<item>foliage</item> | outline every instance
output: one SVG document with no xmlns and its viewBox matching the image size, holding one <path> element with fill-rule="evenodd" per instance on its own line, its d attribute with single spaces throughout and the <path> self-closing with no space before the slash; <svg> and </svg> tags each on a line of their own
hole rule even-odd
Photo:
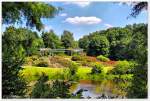
<svg viewBox="0 0 150 101">
<path fill-rule="evenodd" d="M 39 78 L 32 91 L 31 96 L 33 98 L 68 98 L 72 95 L 69 93 L 69 90 L 70 84 L 67 82 L 60 80 L 56 80 L 51 82 L 51 84 L 49 84 L 47 83 L 48 79 L 48 75 L 47 77 L 43 72 L 42 74 Z"/>
<path fill-rule="evenodd" d="M 89 42 L 89 37 L 87 36 L 83 36 L 83 38 L 80 38 L 78 44 L 79 42 L 79 47 L 82 48 L 87 51 L 88 47 L 90 40 Z"/>
<path fill-rule="evenodd" d="M 97 59 L 104 62 L 110 61 L 108 60 L 110 59 L 102 55 L 98 55 L 100 56 L 97 56 Z"/>
<path fill-rule="evenodd" d="M 85 59 L 85 57 L 79 55 L 76 55 L 72 56 L 71 60 L 74 61 L 84 61 Z"/>
<path fill-rule="evenodd" d="M 36 64 L 36 66 L 43 67 L 48 67 L 49 65 L 47 61 L 41 60 Z"/>
<path fill-rule="evenodd" d="M 11 26 L 7 28 L 6 27 L 6 32 L 10 32 L 9 33 L 5 33 L 5 36 L 10 39 L 16 41 L 17 45 L 19 43 L 23 48 L 25 50 L 25 54 L 28 56 L 38 54 L 38 49 L 43 46 L 43 41 L 39 37 L 36 32 L 32 32 L 32 31 L 25 28 L 16 28 Z"/>
<path fill-rule="evenodd" d="M 133 70 L 137 64 L 134 62 L 122 61 L 118 61 L 115 67 L 111 72 L 113 74 L 120 74 L 118 75 L 127 74 L 132 74 L 133 72 Z"/>
<path fill-rule="evenodd" d="M 37 76 L 34 76 L 38 74 L 41 75 L 43 71 L 47 76 L 48 74 L 49 80 L 61 79 L 64 80 L 69 80 L 71 77 L 69 73 L 70 73 L 70 72 L 69 68 L 55 68 L 51 67 L 47 68 L 40 67 L 30 66 L 24 66 L 24 69 L 21 71 L 20 72 L 21 77 L 23 74 L 23 78 L 25 78 L 25 80 L 31 82 L 29 81 L 34 81 L 38 80 Z M 87 80 L 90 79 L 88 75 L 91 71 L 92 68 L 87 68 L 79 67 L 76 73 L 77 76 L 75 76 L 82 80 L 83 79 Z M 63 74 L 64 77 L 63 78 L 58 75 L 59 74 Z"/>
<path fill-rule="evenodd" d="M 75 75 L 78 69 L 78 65 L 74 62 L 71 62 L 69 66 L 69 70 L 71 75 Z"/>
<path fill-rule="evenodd" d="M 88 51 L 87 54 L 89 55 L 93 55 L 97 56 L 97 55 L 101 54 L 105 56 L 108 56 L 109 52 L 109 42 L 105 36 L 100 36 L 96 35 L 94 36 L 93 36 L 90 42 L 88 47 Z"/>
<path fill-rule="evenodd" d="M 148 2 L 138 2 L 133 6 L 132 11 L 130 15 L 133 17 L 137 17 L 137 15 L 139 15 L 143 10 L 147 10 L 148 6 Z"/>
<path fill-rule="evenodd" d="M 35 84 L 33 89 L 31 93 L 31 98 L 45 98 L 49 97 L 49 91 L 50 89 L 48 84 L 45 83 L 48 81 L 48 76 L 46 76 L 43 72 L 42 74 L 37 81 L 37 83 Z"/>
<path fill-rule="evenodd" d="M 128 54 L 127 52 L 128 46 L 132 38 L 131 35 L 132 35 L 132 31 L 128 30 L 130 29 L 124 28 L 114 28 L 106 30 L 106 34 L 108 39 L 110 43 L 110 53 L 109 57 L 112 59 L 117 60 L 122 60 L 127 58 L 127 54 Z"/>
<path fill-rule="evenodd" d="M 62 58 L 61 56 L 55 56 L 51 58 L 50 59 L 51 64 L 59 64 L 60 67 L 69 67 L 71 62 L 70 60 Z"/>
<path fill-rule="evenodd" d="M 65 30 L 61 36 L 61 38 L 62 46 L 66 48 L 66 49 L 69 48 L 73 47 L 74 40 L 73 35 L 74 34 L 70 32 Z"/>
<path fill-rule="evenodd" d="M 148 83 L 147 79 L 148 81 L 147 70 L 147 64 L 143 65 L 139 64 L 141 65 L 136 66 L 136 68 L 134 68 L 133 73 L 134 75 L 132 81 L 131 87 L 129 87 L 127 96 L 130 98 L 147 98 L 148 96 Z"/>
<path fill-rule="evenodd" d="M 14 29 L 14 27 L 11 27 L 5 31 L 2 36 L 2 97 L 5 98 L 10 97 L 15 95 L 20 96 L 24 96 L 26 87 L 26 83 L 24 79 L 23 78 L 18 76 L 19 71 L 23 68 L 21 67 L 24 61 L 23 60 L 25 56 L 25 51 L 22 46 L 20 42 L 21 40 L 22 42 L 23 38 L 18 32 L 18 35 L 15 35 L 16 33 Z"/>
<path fill-rule="evenodd" d="M 50 88 L 50 98 L 70 98 L 71 96 L 70 92 L 69 91 L 69 87 L 71 86 L 69 82 L 60 80 L 55 80 Z"/>
<path fill-rule="evenodd" d="M 50 48 L 55 49 L 56 48 L 60 48 L 61 46 L 60 47 L 61 43 L 59 38 L 53 31 L 53 30 L 48 31 L 50 32 L 44 32 L 42 33 L 42 37 L 44 44 L 46 48 Z"/>
<path fill-rule="evenodd" d="M 134 33 L 133 37 L 133 40 L 129 47 L 130 53 L 129 53 L 136 62 L 137 60 L 138 65 L 134 68 L 133 72 L 134 76 L 133 77 L 132 84 L 128 91 L 128 95 L 126 95 L 130 98 L 147 98 L 148 96 L 148 84 L 146 83 L 148 83 L 147 79 L 148 81 L 147 71 L 148 73 L 147 68 L 148 68 L 147 61 L 147 23 L 146 25 L 144 24 L 136 25 L 135 23 L 134 28 L 135 35 Z M 130 29 L 132 28 L 130 27 L 129 27 Z"/>
<path fill-rule="evenodd" d="M 96 64 L 98 63 L 94 64 L 94 65 L 91 71 L 91 74 L 97 74 L 104 73 L 104 66 L 100 64 Z"/>
<path fill-rule="evenodd" d="M 2 17 L 3 21 L 2 22 L 6 24 L 13 24 L 17 22 L 18 23 L 22 21 L 27 21 L 25 22 L 27 26 L 34 27 L 40 31 L 43 27 L 43 25 L 41 21 L 41 18 L 51 18 L 55 16 L 59 10 L 59 9 L 49 4 L 37 2 L 3 2 L 2 5 Z"/>
</svg>

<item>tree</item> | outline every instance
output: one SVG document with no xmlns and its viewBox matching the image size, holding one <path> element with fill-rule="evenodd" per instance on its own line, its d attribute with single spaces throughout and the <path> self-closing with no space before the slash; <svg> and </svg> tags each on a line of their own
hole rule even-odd
<svg viewBox="0 0 150 101">
<path fill-rule="evenodd" d="M 137 17 L 137 15 L 139 15 L 143 10 L 147 10 L 148 6 L 148 2 L 137 2 L 139 3 L 134 3 L 134 7 L 133 5 L 132 11 L 130 15 L 133 17 Z"/>
<path fill-rule="evenodd" d="M 70 84 L 68 82 L 59 80 L 52 81 L 51 84 L 46 83 L 48 82 L 48 76 L 43 73 L 42 74 L 39 78 L 37 83 L 35 85 L 33 91 L 32 89 L 31 97 L 34 98 L 70 98 L 71 96 L 70 92 L 69 91 Z"/>
<path fill-rule="evenodd" d="M 46 48 L 50 48 L 55 49 L 56 48 L 60 48 L 61 46 L 60 47 L 61 43 L 59 38 L 53 31 L 53 30 L 48 31 L 50 32 L 46 32 L 44 33 L 43 31 L 42 36 L 42 37 L 44 44 Z"/>
<path fill-rule="evenodd" d="M 109 42 L 105 36 L 102 36 L 96 35 L 92 37 L 89 44 L 88 49 L 88 53 L 86 54 L 91 55 L 95 55 L 93 56 L 101 55 L 108 56 L 109 52 Z"/>
<path fill-rule="evenodd" d="M 49 97 L 50 89 L 50 85 L 46 83 L 48 80 L 48 76 L 43 73 L 42 74 L 37 81 L 37 82 L 34 87 L 31 93 L 31 97 L 34 98 L 48 98 Z"/>
<path fill-rule="evenodd" d="M 131 87 L 130 87 L 127 95 L 130 99 L 131 97 L 134 98 L 147 98 L 148 94 L 147 95 L 148 91 L 148 87 L 147 82 L 148 84 L 147 79 L 148 81 L 147 72 L 147 67 L 148 69 L 147 62 L 147 53 L 148 55 L 147 50 L 147 24 L 134 24 L 131 29 L 133 28 L 133 39 L 131 43 L 129 45 L 128 50 L 129 48 L 128 52 L 131 58 L 132 57 L 136 62 L 137 60 L 138 65 L 136 67 L 133 71 L 133 75 L 134 74 Z"/>
<path fill-rule="evenodd" d="M 88 47 L 90 40 L 89 42 L 89 37 L 87 36 L 83 36 L 83 38 L 80 38 L 79 41 L 79 47 L 85 49 L 87 52 Z"/>
<path fill-rule="evenodd" d="M 6 29 L 7 30 L 3 33 L 2 40 L 2 97 L 5 98 L 10 97 L 14 95 L 24 96 L 25 92 L 24 92 L 26 88 L 26 83 L 24 79 L 22 77 L 18 76 L 19 72 L 22 68 L 23 67 L 21 67 L 24 61 L 23 62 L 25 55 L 25 51 L 22 46 L 21 41 L 25 40 L 24 39 L 24 38 L 20 33 L 16 32 L 15 28 L 14 27 L 10 27 Z"/>
<path fill-rule="evenodd" d="M 122 60 L 128 57 L 127 54 L 127 47 L 130 42 L 132 38 L 131 35 L 132 35 L 131 31 L 125 28 L 113 28 L 106 30 L 106 34 L 108 39 L 110 43 L 110 53 L 109 57 L 112 59 L 118 60 L 120 59 Z"/>
<path fill-rule="evenodd" d="M 43 25 L 41 21 L 41 18 L 51 18 L 53 17 L 58 13 L 59 9 L 49 4 L 36 2 L 2 2 L 2 20 L 3 18 L 2 22 L 5 24 L 13 24 L 17 22 L 18 23 L 19 23 L 24 19 L 23 21 L 26 21 L 26 25 L 31 27 L 35 27 L 40 31 L 43 27 Z"/>
<path fill-rule="evenodd" d="M 26 34 L 22 34 L 24 33 L 20 30 L 21 31 L 15 31 L 17 30 L 13 27 L 9 27 L 11 28 L 7 28 L 2 37 L 2 96 L 3 98 L 10 97 L 14 95 L 22 96 L 26 93 L 24 93 L 26 86 L 25 80 L 19 76 L 19 71 L 23 68 L 21 67 L 22 65 L 24 60 L 25 52 L 24 48 L 22 45 L 23 42 L 25 42 Z M 32 27 L 36 27 L 36 29 L 41 30 L 43 26 L 42 21 L 41 23 L 41 18 L 50 18 L 54 16 L 58 11 L 58 9 L 50 5 L 45 3 L 29 2 L 3 2 L 2 5 L 2 23 L 5 24 L 12 24 L 19 23 L 22 21 L 26 21 L 26 25 Z M 27 42 L 31 45 L 29 42 L 29 41 Z"/>
<path fill-rule="evenodd" d="M 68 48 L 72 48 L 73 46 L 74 38 L 73 37 L 73 33 L 70 32 L 65 30 L 62 35 L 61 38 L 62 46 L 63 46 L 67 49 Z"/>
</svg>

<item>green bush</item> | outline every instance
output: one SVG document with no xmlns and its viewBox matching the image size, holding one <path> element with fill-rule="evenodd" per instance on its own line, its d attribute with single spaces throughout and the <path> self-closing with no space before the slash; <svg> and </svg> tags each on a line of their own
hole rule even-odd
<svg viewBox="0 0 150 101">
<path fill-rule="evenodd" d="M 49 97 L 49 91 L 50 89 L 48 84 L 45 83 L 48 81 L 48 76 L 43 73 L 42 74 L 39 78 L 36 84 L 35 84 L 33 89 L 31 93 L 31 98 L 45 98 Z"/>
<path fill-rule="evenodd" d="M 36 66 L 41 67 L 48 67 L 49 66 L 48 62 L 44 61 L 40 61 L 37 65 L 36 63 Z"/>
<path fill-rule="evenodd" d="M 77 55 L 74 56 L 70 59 L 73 61 L 84 61 L 85 60 L 83 56 Z"/>
<path fill-rule="evenodd" d="M 106 57 L 102 55 L 98 55 L 100 56 L 97 56 L 97 59 L 104 62 L 110 61 L 109 58 Z"/>
<path fill-rule="evenodd" d="M 48 67 L 49 65 L 47 58 L 43 57 L 40 58 L 34 61 L 34 65 L 40 67 Z"/>
<path fill-rule="evenodd" d="M 50 59 L 50 61 L 52 64 L 56 64 L 57 63 L 61 65 L 63 67 L 69 67 L 71 61 L 60 56 L 54 56 L 54 57 Z"/>
<path fill-rule="evenodd" d="M 113 74 L 121 74 L 119 75 L 126 74 L 131 74 L 135 66 L 136 65 L 138 65 L 134 62 L 129 62 L 125 60 L 126 61 L 118 61 L 114 69 L 111 70 L 113 71 L 109 71 Z"/>
<path fill-rule="evenodd" d="M 78 69 L 78 64 L 74 62 L 71 62 L 69 66 L 69 70 L 71 75 L 75 75 Z"/>
<path fill-rule="evenodd" d="M 66 82 L 68 81 L 58 80 L 52 81 L 52 82 L 50 85 L 48 82 L 48 76 L 43 73 L 42 74 L 39 78 L 36 84 L 35 84 L 33 89 L 31 93 L 31 98 L 70 98 L 71 96 L 70 92 L 69 91 L 70 85 L 71 87 L 70 83 Z"/>
<path fill-rule="evenodd" d="M 91 71 L 91 74 L 95 74 L 104 73 L 104 66 L 101 64 L 99 64 L 95 63 Z"/>
</svg>

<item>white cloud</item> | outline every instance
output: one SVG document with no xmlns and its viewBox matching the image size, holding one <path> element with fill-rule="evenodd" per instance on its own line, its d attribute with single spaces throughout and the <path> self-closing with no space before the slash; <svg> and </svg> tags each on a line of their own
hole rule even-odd
<svg viewBox="0 0 150 101">
<path fill-rule="evenodd" d="M 90 25 L 93 24 L 97 24 L 101 22 L 102 20 L 99 18 L 93 16 L 89 17 L 83 17 L 85 16 L 81 17 L 75 16 L 77 17 L 68 18 L 64 21 L 72 24 L 86 24 Z"/>
<path fill-rule="evenodd" d="M 59 15 L 63 17 L 67 16 L 67 13 L 62 13 Z"/>
<path fill-rule="evenodd" d="M 89 1 L 79 1 L 77 2 L 67 2 L 64 4 L 73 4 L 77 5 L 81 7 L 85 7 L 91 4 L 90 3 Z"/>
<path fill-rule="evenodd" d="M 103 24 L 108 28 L 112 28 L 113 26 L 109 24 Z"/>
</svg>

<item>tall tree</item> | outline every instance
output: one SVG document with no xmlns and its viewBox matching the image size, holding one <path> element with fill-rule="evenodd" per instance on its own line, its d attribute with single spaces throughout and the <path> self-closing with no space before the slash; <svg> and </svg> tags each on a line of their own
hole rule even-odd
<svg viewBox="0 0 150 101">
<path fill-rule="evenodd" d="M 25 92 L 24 91 L 26 87 L 26 83 L 25 82 L 22 78 L 18 76 L 19 71 L 22 69 L 21 65 L 22 65 L 24 61 L 23 60 L 25 56 L 25 51 L 22 46 L 21 42 L 25 40 L 24 38 L 25 37 L 21 35 L 19 31 L 17 32 L 14 27 L 10 27 L 6 29 L 7 30 L 3 33 L 2 40 L 2 97 L 5 98 L 10 97 L 14 95 L 16 95 L 23 96 Z"/>
<path fill-rule="evenodd" d="M 148 95 L 148 87 L 147 82 L 148 84 L 147 79 L 148 81 L 147 73 L 148 73 L 147 69 L 148 71 L 147 67 L 148 69 L 147 62 L 147 54 L 148 56 L 147 51 L 147 24 L 134 24 L 132 28 L 129 29 L 132 29 L 133 27 L 133 39 L 131 43 L 129 45 L 128 49 L 128 53 L 136 62 L 137 60 L 138 65 L 134 70 L 134 74 L 132 82 L 132 86 L 130 88 L 128 92 L 128 97 L 133 98 L 146 98 Z"/>
<path fill-rule="evenodd" d="M 53 30 L 48 31 L 50 32 L 44 32 L 42 33 L 42 37 L 45 47 L 55 49 L 56 48 L 60 48 L 61 46 L 60 47 L 61 43 L 59 37 L 55 34 Z"/>
<path fill-rule="evenodd" d="M 22 37 L 19 32 L 15 31 L 15 29 L 16 28 L 12 27 L 7 29 L 6 30 L 3 34 L 2 39 L 2 97 L 9 97 L 13 95 L 24 95 L 24 89 L 26 88 L 26 84 L 19 76 L 19 72 L 22 68 L 20 67 L 22 66 L 25 54 L 25 52 L 23 46 L 21 45 L 24 40 L 25 42 L 25 39 L 23 39 L 27 36 Z M 50 5 L 50 4 L 34 2 L 2 2 L 2 23 L 5 24 L 10 24 L 19 23 L 22 21 L 26 21 L 26 25 L 32 27 L 36 27 L 37 30 L 41 30 L 43 26 L 42 21 L 41 23 L 41 18 L 49 18 L 54 17 L 54 15 L 58 12 L 58 8 L 54 8 L 56 7 Z"/>
<path fill-rule="evenodd" d="M 74 38 L 73 37 L 73 33 L 70 32 L 65 30 L 62 35 L 61 38 L 62 45 L 66 48 L 72 48 L 73 46 Z"/>
<path fill-rule="evenodd" d="M 107 56 L 109 55 L 109 42 L 105 36 L 96 35 L 92 37 L 89 44 L 88 49 L 88 53 L 86 54 L 96 56 L 98 55 L 102 55 Z"/>
<path fill-rule="evenodd" d="M 82 48 L 87 51 L 88 47 L 90 41 L 88 36 L 83 36 L 83 38 L 80 38 L 79 41 L 79 47 Z"/>
<path fill-rule="evenodd" d="M 106 34 L 108 39 L 110 43 L 110 53 L 109 57 L 112 59 L 118 60 L 121 59 L 125 59 L 127 56 L 127 47 L 130 42 L 132 38 L 131 37 L 132 34 L 131 31 L 125 28 L 112 28 L 107 30 L 106 29 Z"/>
</svg>

